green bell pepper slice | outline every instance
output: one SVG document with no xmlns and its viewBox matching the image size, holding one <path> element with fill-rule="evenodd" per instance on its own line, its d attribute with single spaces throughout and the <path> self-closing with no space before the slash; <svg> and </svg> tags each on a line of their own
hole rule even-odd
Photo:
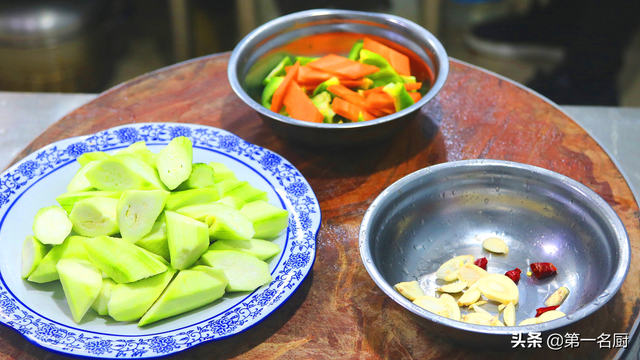
<svg viewBox="0 0 640 360">
<path fill-rule="evenodd" d="M 300 56 L 296 56 L 295 59 L 295 61 L 299 61 L 301 66 L 303 66 L 309 63 L 318 59 L 320 58 L 318 57 L 312 57 Z"/>
<path fill-rule="evenodd" d="M 285 66 L 288 66 L 293 65 L 289 56 L 285 56 L 267 76 L 263 81 L 263 85 L 267 86 L 272 79 L 273 78 L 277 76 L 286 76 Z"/>
<path fill-rule="evenodd" d="M 332 108 L 331 102 L 332 98 L 328 91 L 324 91 L 319 94 L 311 98 L 311 100 L 321 113 L 324 117 L 323 122 L 326 123 L 333 123 L 334 119 L 336 115 Z"/>
<path fill-rule="evenodd" d="M 360 56 L 360 52 L 363 48 L 363 40 L 358 40 L 352 47 L 347 57 L 351 60 L 358 61 L 358 60 Z"/>
<path fill-rule="evenodd" d="M 339 85 L 340 83 L 339 79 L 337 77 L 333 77 L 323 82 L 316 87 L 312 95 L 314 97 L 323 92 L 327 91 L 327 88 L 332 85 Z M 332 98 L 334 97 L 331 93 Z"/>
<path fill-rule="evenodd" d="M 270 109 L 273 95 L 282 82 L 283 82 L 284 78 L 283 76 L 274 76 L 269 82 L 263 90 L 261 102 L 264 107 Z"/>
<path fill-rule="evenodd" d="M 394 101 L 396 112 L 398 112 L 414 104 L 414 101 L 406 90 L 403 82 L 398 82 L 389 84 L 383 87 L 383 91 L 392 97 Z"/>
<path fill-rule="evenodd" d="M 408 76 L 400 75 L 404 83 L 416 83 L 417 81 L 415 77 L 416 76 Z"/>
<path fill-rule="evenodd" d="M 373 81 L 373 87 L 385 86 L 390 83 L 404 83 L 403 79 L 398 74 L 383 57 L 373 52 L 364 49 L 360 51 L 360 57 L 359 62 L 378 67 L 380 70 L 372 74 L 365 76 Z"/>
</svg>

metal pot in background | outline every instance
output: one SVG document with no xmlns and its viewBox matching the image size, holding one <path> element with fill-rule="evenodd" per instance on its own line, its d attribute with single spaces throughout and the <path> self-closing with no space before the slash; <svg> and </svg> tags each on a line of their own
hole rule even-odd
<svg viewBox="0 0 640 360">
<path fill-rule="evenodd" d="M 98 91 L 106 82 L 113 69 L 118 47 L 114 33 L 122 22 L 126 3 L 122 1 L 90 0 L 56 0 L 42 1 L 22 0 L 18 2 L 0 1 L 0 90 L 7 91 L 83 92 Z"/>
</svg>

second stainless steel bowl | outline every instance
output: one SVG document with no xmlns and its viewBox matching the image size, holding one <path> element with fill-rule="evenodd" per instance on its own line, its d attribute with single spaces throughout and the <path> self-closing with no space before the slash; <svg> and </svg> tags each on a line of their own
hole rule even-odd
<svg viewBox="0 0 640 360">
<path fill-rule="evenodd" d="M 623 224 L 614 211 L 601 197 L 585 186 L 565 176 L 534 166 L 498 160 L 469 160 L 441 164 L 423 169 L 401 179 L 382 192 L 366 212 L 361 226 L 360 249 L 365 267 L 378 286 L 395 301 L 409 311 L 426 328 L 464 343 L 486 346 L 500 344 L 508 346 L 513 332 L 550 331 L 568 325 L 591 314 L 613 297 L 623 283 L 630 265 L 630 244 Z M 536 308 L 543 307 L 545 298 L 562 285 L 572 292 L 559 309 L 569 315 L 564 318 L 532 326 L 494 327 L 475 325 L 444 318 L 416 306 L 393 289 L 394 284 L 405 281 L 419 280 L 427 295 L 435 296 L 435 287 L 443 284 L 435 276 L 435 271 L 446 261 L 455 256 L 467 254 L 488 258 L 488 272 L 502 274 L 517 267 L 523 270 L 519 284 L 520 301 L 517 306 L 516 323 L 536 315 Z M 535 262 L 553 262 L 558 268 L 557 276 L 541 280 L 526 275 L 529 264 Z M 482 249 L 482 240 L 496 236 L 505 240 L 510 248 L 508 255 L 492 254 Z M 495 304 L 482 306 L 494 314 L 499 313 Z"/>
<path fill-rule="evenodd" d="M 390 15 L 338 10 L 310 10 L 281 17 L 265 24 L 246 36 L 236 47 L 231 56 L 228 68 L 228 76 L 232 89 L 246 104 L 253 108 L 272 129 L 287 139 L 301 144 L 327 147 L 338 146 L 355 146 L 371 143 L 394 135 L 416 116 L 422 106 L 431 100 L 443 86 L 449 71 L 448 57 L 441 43 L 428 31 L 416 24 L 403 18 Z M 390 40 L 410 50 L 420 58 L 435 76 L 432 86 L 422 99 L 412 106 L 397 113 L 377 119 L 363 122 L 340 124 L 313 123 L 294 119 L 273 112 L 261 105 L 259 99 L 262 89 L 262 80 L 277 62 L 278 50 L 286 45 L 314 35 L 328 33 L 352 33 L 369 34 Z M 353 44 L 336 42 L 335 46 L 340 48 L 341 55 L 346 55 Z M 315 56 L 326 55 L 305 53 L 293 55 Z"/>
</svg>

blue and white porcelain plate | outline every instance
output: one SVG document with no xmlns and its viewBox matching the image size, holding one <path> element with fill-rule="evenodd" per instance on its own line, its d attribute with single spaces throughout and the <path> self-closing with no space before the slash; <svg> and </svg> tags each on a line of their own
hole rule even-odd
<svg viewBox="0 0 640 360">
<path fill-rule="evenodd" d="M 16 330 L 33 343 L 49 350 L 68 355 L 108 358 L 146 358 L 168 355 L 208 341 L 229 337 L 254 326 L 282 305 L 296 290 L 308 275 L 315 260 L 316 238 L 321 222 L 321 214 L 317 199 L 308 183 L 298 170 L 278 154 L 249 143 L 226 131 L 216 128 L 189 124 L 147 123 L 117 127 L 91 135 L 62 140 L 45 147 L 30 155 L 0 175 L 0 322 Z M 283 251 L 268 262 L 274 281 L 250 293 L 232 293 L 208 306 L 141 328 L 135 323 L 121 323 L 99 316 L 91 309 L 79 324 L 74 323 L 59 281 L 43 284 L 33 284 L 21 279 L 21 249 L 25 237 L 32 234 L 31 226 L 36 212 L 43 207 L 56 204 L 55 197 L 66 192 L 66 186 L 79 168 L 76 158 L 85 152 L 100 151 L 112 153 L 137 141 L 145 141 L 151 151 L 157 152 L 172 139 L 179 136 L 190 137 L 194 146 L 194 162 L 222 162 L 235 172 L 238 178 L 268 192 L 270 203 L 288 210 L 290 214 L 289 229 L 274 241 Z"/>
</svg>

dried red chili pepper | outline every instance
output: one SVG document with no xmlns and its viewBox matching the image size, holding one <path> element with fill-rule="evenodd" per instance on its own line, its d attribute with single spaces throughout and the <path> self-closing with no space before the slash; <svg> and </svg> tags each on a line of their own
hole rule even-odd
<svg viewBox="0 0 640 360">
<path fill-rule="evenodd" d="M 544 262 L 540 262 L 536 263 L 529 264 L 531 269 L 536 278 L 541 279 L 549 277 L 553 275 L 557 274 L 557 269 L 552 263 Z"/>
<path fill-rule="evenodd" d="M 485 270 L 487 269 L 487 265 L 488 261 L 486 257 L 485 257 L 477 259 L 474 263 L 475 265 Z"/>
<path fill-rule="evenodd" d="M 516 269 L 508 271 L 504 274 L 508 277 L 515 283 L 518 284 L 520 278 L 521 270 L 518 268 L 514 268 Z"/>
<path fill-rule="evenodd" d="M 544 307 L 536 309 L 536 316 L 534 317 L 538 317 L 544 313 L 550 311 L 557 309 L 560 306 L 558 305 L 559 306 L 554 306 Z"/>
</svg>

